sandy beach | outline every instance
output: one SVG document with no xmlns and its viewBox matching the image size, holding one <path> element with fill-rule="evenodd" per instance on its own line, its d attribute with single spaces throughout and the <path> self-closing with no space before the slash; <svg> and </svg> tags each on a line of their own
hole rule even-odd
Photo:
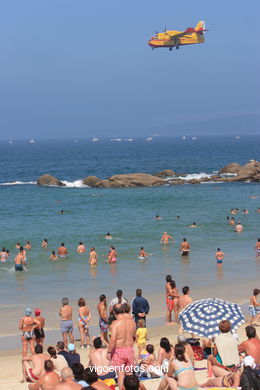
<svg viewBox="0 0 260 390">
<path fill-rule="evenodd" d="M 0 352 L 0 364 L 1 368 L 0 379 L 0 388 L 7 390 L 23 390 L 28 389 L 28 383 L 19 383 L 22 377 L 21 364 L 21 354 L 20 345 L 17 345 L 17 349 L 13 350 L 3 351 Z M 158 351 L 160 339 L 162 337 L 168 337 L 171 343 L 175 344 L 177 340 L 178 330 L 178 325 L 173 325 L 171 326 L 164 326 L 148 328 L 148 333 L 149 343 L 153 344 L 156 352 Z M 207 380 L 207 372 L 206 368 L 207 364 L 206 360 L 204 360 L 195 362 L 195 368 L 199 368 L 201 369 L 195 372 L 198 383 L 200 384 Z M 143 382 L 148 390 L 156 390 L 161 379 L 153 379 L 151 380 L 146 380 Z M 89 349 L 82 350 L 78 349 L 76 351 L 80 354 L 82 363 L 85 368 L 88 364 L 88 357 Z M 240 343 L 246 339 L 245 332 L 246 322 L 238 329 L 239 341 Z M 79 341 L 77 340 L 75 344 L 79 348 Z M 260 336 L 259 330 L 257 330 L 258 336 Z M 45 350 L 48 345 L 49 344 L 45 344 Z"/>
</svg>

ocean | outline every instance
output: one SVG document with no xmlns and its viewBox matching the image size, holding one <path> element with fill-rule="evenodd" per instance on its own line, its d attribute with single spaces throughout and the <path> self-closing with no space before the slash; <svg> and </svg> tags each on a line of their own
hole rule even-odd
<svg viewBox="0 0 260 390">
<path fill-rule="evenodd" d="M 254 245 L 259 236 L 260 216 L 256 209 L 260 206 L 260 183 L 218 183 L 210 182 L 197 185 L 189 184 L 148 188 L 97 189 L 82 187 L 81 179 L 89 175 L 105 178 L 114 174 L 136 172 L 155 173 L 165 169 L 173 169 L 179 175 L 186 173 L 195 178 L 215 173 L 230 162 L 245 163 L 251 159 L 260 159 L 260 136 L 220 137 L 179 138 L 156 138 L 151 142 L 139 139 L 129 142 L 112 142 L 108 140 L 93 142 L 84 139 L 51 141 L 37 140 L 33 145 L 27 141 L 0 142 L 1 159 L 0 182 L 1 233 L 0 244 L 10 250 L 11 255 L 7 263 L 0 264 L 0 307 L 1 311 L 0 326 L 2 336 L 18 333 L 18 323 L 25 307 L 42 306 L 49 330 L 58 328 L 59 320 L 57 312 L 62 298 L 67 295 L 76 309 L 77 300 L 81 295 L 88 301 L 96 322 L 96 305 L 100 294 L 105 293 L 109 300 L 113 298 L 117 289 L 122 288 L 126 297 L 132 300 L 136 288 L 143 288 L 143 295 L 152 302 L 150 317 L 162 317 L 165 311 L 164 298 L 164 283 L 166 274 L 172 274 L 180 291 L 183 285 L 189 285 L 194 299 L 211 296 L 242 302 L 247 300 L 253 288 L 259 287 L 260 257 L 255 257 Z M 14 273 L 13 260 L 16 254 L 15 243 L 25 244 L 28 239 L 32 242 L 32 248 L 27 254 L 28 272 Z M 37 178 L 44 173 L 52 174 L 67 184 L 66 188 L 36 186 Z M 241 210 L 235 218 L 244 224 L 244 233 L 236 234 L 226 220 L 232 207 Z M 48 258 L 52 250 L 58 248 L 62 241 L 68 249 L 69 257 L 52 263 Z M 91 246 L 96 247 L 99 257 L 98 265 L 94 270 L 88 267 L 88 252 Z M 118 263 L 112 266 L 104 262 L 110 245 L 114 245 L 118 253 Z M 216 271 L 215 251 L 219 246 L 225 253 L 223 272 Z M 191 245 L 190 257 L 180 257 L 179 246 L 185 236 Z M 160 245 L 160 239 L 164 230 L 174 236 L 175 242 L 167 247 Z M 140 246 L 153 255 L 143 262 L 138 259 Z M 81 256 L 75 252 L 79 241 L 83 241 L 87 247 L 87 253 Z M 41 243 L 44 238 L 48 238 L 49 248 L 41 249 Z M 108 231 L 114 239 L 109 241 L 103 238 Z M 199 226 L 195 229 L 188 228 L 193 221 Z M 158 214 L 163 218 L 159 222 L 153 218 Z M 244 209 L 250 210 L 248 215 L 242 214 Z M 66 210 L 64 215 L 60 215 L 60 209 Z"/>
</svg>

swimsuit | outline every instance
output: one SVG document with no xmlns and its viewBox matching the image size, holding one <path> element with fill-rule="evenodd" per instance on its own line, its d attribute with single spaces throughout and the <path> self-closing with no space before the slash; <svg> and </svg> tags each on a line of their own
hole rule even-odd
<svg viewBox="0 0 260 390">
<path fill-rule="evenodd" d="M 23 271 L 23 265 L 21 264 L 15 264 L 15 271 Z"/>
<path fill-rule="evenodd" d="M 168 310 L 172 311 L 174 308 L 174 298 L 170 296 L 168 296 L 167 299 L 167 306 Z"/>
<path fill-rule="evenodd" d="M 255 317 L 260 311 L 260 306 L 257 306 L 249 305 L 249 311 L 252 317 Z"/>
<path fill-rule="evenodd" d="M 115 348 L 114 348 L 111 354 L 112 359 L 111 360 L 111 366 L 113 366 L 115 371 L 122 369 L 121 365 L 122 366 L 124 366 L 125 370 L 127 373 L 134 369 L 135 365 L 135 358 L 134 351 L 133 347 L 117 347 Z"/>
<path fill-rule="evenodd" d="M 174 376 L 176 377 L 182 373 L 186 371 L 194 371 L 194 367 L 192 366 L 188 366 L 190 367 L 182 367 L 176 370 L 175 369 Z M 197 390 L 198 388 L 197 386 L 190 388 L 185 387 L 181 386 L 178 385 L 177 388 L 179 390 Z"/>
<path fill-rule="evenodd" d="M 115 263 L 117 260 L 116 256 L 115 258 L 114 256 L 111 260 L 111 263 Z"/>
<path fill-rule="evenodd" d="M 73 324 L 72 320 L 62 320 L 61 323 L 60 327 L 61 333 L 72 333 L 73 329 Z"/>
<path fill-rule="evenodd" d="M 31 331 L 23 331 L 23 335 L 26 340 L 30 340 L 34 337 L 34 333 L 33 330 Z M 25 326 L 29 326 L 31 325 L 27 325 Z"/>
<path fill-rule="evenodd" d="M 85 329 L 89 328 L 88 319 L 89 317 L 88 316 L 84 316 L 80 317 L 79 315 L 78 317 L 78 321 L 83 325 Z M 82 318 L 83 317 L 84 320 L 82 320 Z"/>
<path fill-rule="evenodd" d="M 31 383 L 34 383 L 38 381 L 39 379 L 40 378 L 36 376 L 33 372 L 32 368 L 29 368 L 26 374 L 27 374 L 26 376 L 26 380 Z"/>
<path fill-rule="evenodd" d="M 0 257 L 1 262 L 6 262 L 7 258 L 7 254 L 6 253 L 2 253 L 1 255 L 1 259 Z"/>
<path fill-rule="evenodd" d="M 221 260 L 217 259 L 217 264 L 222 264 L 224 262 Z"/>
<path fill-rule="evenodd" d="M 106 333 L 107 333 L 107 326 L 108 326 L 106 322 L 102 319 L 100 317 L 99 322 L 99 324 L 101 332 Z"/>
<path fill-rule="evenodd" d="M 39 329 L 35 328 L 37 329 L 34 329 L 34 332 L 36 339 L 44 338 L 45 336 L 45 334 L 43 328 Z"/>
</svg>

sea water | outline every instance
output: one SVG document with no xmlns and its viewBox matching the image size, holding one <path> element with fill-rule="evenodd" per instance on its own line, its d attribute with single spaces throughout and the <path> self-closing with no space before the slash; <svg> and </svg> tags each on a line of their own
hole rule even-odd
<svg viewBox="0 0 260 390">
<path fill-rule="evenodd" d="M 86 140 L 38 141 L 34 144 L 23 141 L 0 143 L 1 158 L 0 185 L 1 232 L 0 245 L 9 248 L 11 255 L 7 263 L 0 264 L 0 307 L 1 311 L 0 326 L 2 335 L 16 333 L 19 317 L 27 306 L 43 308 L 49 329 L 58 327 L 58 310 L 61 298 L 67 295 L 76 308 L 77 299 L 82 296 L 89 302 L 94 315 L 100 293 L 105 293 L 109 299 L 113 298 L 117 289 L 122 288 L 126 297 L 132 300 L 136 288 L 143 288 L 143 294 L 151 301 L 151 316 L 163 316 L 165 309 L 163 301 L 165 274 L 172 274 L 180 291 L 182 286 L 189 285 L 194 299 L 211 296 L 240 301 L 247 299 L 252 289 L 258 286 L 260 271 L 260 258 L 255 257 L 254 245 L 259 235 L 260 215 L 257 210 L 260 205 L 260 187 L 258 183 L 205 183 L 197 185 L 189 184 L 148 188 L 95 189 L 82 186 L 82 178 L 92 174 L 104 179 L 114 174 L 136 172 L 155 173 L 165 169 L 173 169 L 178 175 L 189 174 L 196 178 L 203 174 L 211 175 L 230 162 L 245 163 L 251 159 L 260 159 L 260 140 L 259 136 L 245 136 L 238 139 L 227 137 L 204 137 L 195 139 L 157 138 L 150 142 L 138 139 L 131 142 L 111 142 L 105 139 L 94 143 Z M 25 244 L 29 239 L 33 248 L 27 252 L 28 272 L 14 272 L 13 260 L 17 252 L 15 248 L 16 241 Z M 35 184 L 38 177 L 46 172 L 65 182 L 67 187 L 40 187 Z M 241 234 L 236 234 L 226 220 L 231 208 L 237 208 L 241 211 L 235 218 L 242 221 L 245 231 Z M 70 252 L 66 259 L 53 262 L 48 259 L 51 251 L 58 248 L 63 241 Z M 88 265 L 88 251 L 94 245 L 99 255 L 98 266 L 91 270 Z M 219 246 L 225 253 L 223 272 L 216 271 L 215 251 Z M 106 257 L 110 245 L 114 245 L 118 253 L 118 263 L 114 265 L 107 264 Z M 192 246 L 189 257 L 180 257 L 179 246 L 184 236 Z M 160 237 L 165 230 L 174 237 L 175 243 L 168 246 L 160 245 Z M 137 258 L 141 245 L 152 255 L 142 262 Z M 87 248 L 87 253 L 79 255 L 76 250 L 79 241 L 83 241 Z M 48 238 L 49 245 L 47 249 L 40 248 L 43 238 Z M 107 231 L 111 233 L 113 240 L 104 240 Z M 198 228 L 189 228 L 192 222 L 197 222 Z M 244 209 L 250 210 L 248 215 L 242 214 Z M 154 219 L 157 214 L 161 216 L 161 220 Z M 65 211 L 64 215 L 59 214 L 61 209 Z"/>
</svg>

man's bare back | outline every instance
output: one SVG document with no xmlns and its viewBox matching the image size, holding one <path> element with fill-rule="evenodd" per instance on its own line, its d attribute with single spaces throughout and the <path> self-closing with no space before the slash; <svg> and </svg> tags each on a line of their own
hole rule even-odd
<svg viewBox="0 0 260 390">
<path fill-rule="evenodd" d="M 60 312 L 61 320 L 72 320 L 72 307 L 69 305 L 65 305 L 61 307 Z"/>
<path fill-rule="evenodd" d="M 43 353 L 39 354 L 35 354 L 30 356 L 27 356 L 23 358 L 23 362 L 31 362 L 31 366 L 33 374 L 37 377 L 39 377 L 44 374 L 44 362 L 49 359 L 49 356 L 47 354 Z M 30 366 L 26 366 L 26 369 L 30 368 L 28 367 Z"/>
<path fill-rule="evenodd" d="M 181 311 L 191 303 L 193 302 L 193 299 L 189 296 L 187 294 L 179 296 L 178 303 L 178 309 L 179 313 Z"/>
</svg>

